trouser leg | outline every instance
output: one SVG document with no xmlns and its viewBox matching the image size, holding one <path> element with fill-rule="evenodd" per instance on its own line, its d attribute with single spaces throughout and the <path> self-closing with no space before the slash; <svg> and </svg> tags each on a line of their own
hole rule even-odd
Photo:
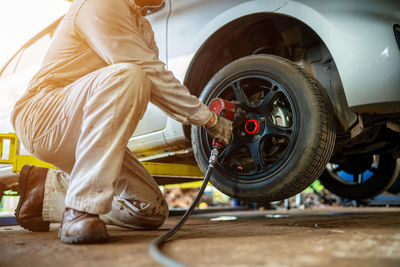
<svg viewBox="0 0 400 267">
<path fill-rule="evenodd" d="M 43 204 L 43 208 L 42 212 L 43 220 L 47 222 L 61 222 L 62 216 L 65 209 L 65 199 L 66 193 L 68 186 L 68 174 L 60 170 L 49 169 L 46 179 L 44 195 Z"/>
<path fill-rule="evenodd" d="M 100 218 L 107 224 L 111 224 L 130 228 L 141 229 L 153 229 L 159 227 L 166 219 L 168 215 L 168 207 L 162 194 L 155 181 L 143 166 L 127 148 L 126 150 L 116 192 L 112 202 L 112 210 L 106 214 L 101 215 Z M 68 174 L 59 170 L 49 170 L 46 182 L 45 195 L 43 213 L 43 220 L 51 222 L 60 222 L 65 206 L 64 202 L 67 186 Z"/>
<path fill-rule="evenodd" d="M 82 211 L 95 214 L 104 214 L 111 210 L 111 202 L 115 192 L 124 157 L 126 146 L 146 108 L 150 95 L 150 84 L 143 70 L 132 64 L 120 64 L 111 75 L 107 73 L 100 79 L 94 79 L 93 83 L 84 102 L 81 129 L 76 144 L 75 163 L 70 174 L 70 180 L 65 202 L 66 206 Z M 80 94 L 80 90 L 75 87 L 69 96 L 73 104 L 75 97 L 74 91 Z M 74 105 L 69 105 L 66 113 L 71 114 L 75 109 Z"/>
<path fill-rule="evenodd" d="M 94 214 L 103 214 L 109 212 L 111 208 L 111 203 L 119 181 L 127 142 L 144 112 L 150 97 L 150 85 L 143 72 L 137 65 L 124 63 L 110 66 L 87 75 L 74 83 L 64 88 L 42 96 L 29 107 L 32 120 L 21 126 L 19 131 L 24 137 L 32 153 L 40 158 L 53 164 L 68 174 L 68 188 L 66 192 L 65 205 L 72 208 Z M 35 133 L 28 136 L 22 133 Z M 161 195 L 159 191 L 155 194 Z"/>
<path fill-rule="evenodd" d="M 127 148 L 126 149 L 122 168 L 116 194 L 113 201 L 111 212 L 101 217 L 105 222 L 122 226 L 143 229 L 153 229 L 161 226 L 168 216 L 168 207 L 164 198 L 156 182 L 144 167 Z"/>
</svg>

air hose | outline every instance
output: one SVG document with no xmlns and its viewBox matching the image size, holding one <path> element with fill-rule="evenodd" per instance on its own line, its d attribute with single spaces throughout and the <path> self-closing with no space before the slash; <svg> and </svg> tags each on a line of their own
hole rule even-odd
<svg viewBox="0 0 400 267">
<path fill-rule="evenodd" d="M 189 208 L 185 213 L 177 224 L 165 234 L 153 240 L 151 243 L 149 250 L 150 255 L 156 260 L 165 266 L 183 267 L 184 265 L 176 261 L 162 253 L 161 249 L 164 243 L 174 235 L 183 225 L 187 220 L 196 206 L 197 206 L 204 192 L 209 180 L 219 153 L 219 147 L 214 145 L 210 156 L 208 168 L 206 172 L 204 180 L 193 202 Z"/>
</svg>

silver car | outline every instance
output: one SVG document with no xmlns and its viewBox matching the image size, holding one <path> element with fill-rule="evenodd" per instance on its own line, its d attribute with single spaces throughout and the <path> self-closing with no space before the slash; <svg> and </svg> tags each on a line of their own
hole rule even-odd
<svg viewBox="0 0 400 267">
<path fill-rule="evenodd" d="M 208 104 L 215 96 L 234 101 L 246 112 L 246 120 L 234 130 L 232 141 L 222 152 L 211 180 L 212 184 L 231 197 L 249 201 L 272 201 L 284 199 L 302 191 L 318 178 L 329 190 L 345 198 L 360 199 L 376 195 L 389 187 L 395 177 L 396 158 L 400 156 L 400 1 L 394 0 L 254 0 L 166 0 L 160 6 L 149 8 L 146 16 L 153 26 L 160 53 L 160 58 L 182 83 Z M 150 104 L 145 115 L 127 146 L 143 161 L 180 162 L 196 162 L 204 173 L 207 165 L 212 141 L 202 127 L 183 126 L 170 118 L 158 108 Z M 19 67 L 23 62 L 24 52 L 53 31 L 58 21 L 27 44 L 3 69 L 0 78 L 0 90 L 12 86 L 15 97 L 25 89 L 24 79 L 14 78 L 22 74 Z M 40 63 L 36 60 L 29 63 Z"/>
</svg>

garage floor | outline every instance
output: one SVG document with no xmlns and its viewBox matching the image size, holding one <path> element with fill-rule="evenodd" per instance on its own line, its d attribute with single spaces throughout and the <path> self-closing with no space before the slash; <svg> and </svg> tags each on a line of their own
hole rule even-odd
<svg viewBox="0 0 400 267">
<path fill-rule="evenodd" d="M 165 252 L 189 266 L 356 266 L 396 266 L 400 266 L 400 208 L 354 208 L 329 209 L 268 211 L 245 211 L 193 216 L 173 240 L 164 247 Z M 51 232 L 43 233 L 30 233 L 17 226 L 0 226 L 0 266 L 159 266 L 148 254 L 148 247 L 151 240 L 166 231 L 176 223 L 180 217 L 171 217 L 160 231 L 129 231 L 115 227 L 109 227 L 109 232 L 112 238 L 108 244 L 86 245 L 64 245 L 57 238 L 57 224 L 52 225 Z M 235 219 L 228 221 L 213 221 L 216 219 Z"/>
</svg>

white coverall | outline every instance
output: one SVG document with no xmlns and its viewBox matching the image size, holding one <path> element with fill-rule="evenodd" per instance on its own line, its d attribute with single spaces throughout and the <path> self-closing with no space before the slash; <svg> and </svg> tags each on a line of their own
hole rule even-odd
<svg viewBox="0 0 400 267">
<path fill-rule="evenodd" d="M 61 220 L 64 204 L 68 207 L 94 214 L 105 214 L 100 217 L 106 222 L 136 228 L 148 228 L 160 226 L 168 216 L 168 207 L 155 181 L 134 156 L 126 148 L 128 141 L 145 111 L 149 100 L 168 114 L 183 123 L 202 125 L 209 121 L 212 115 L 208 108 L 189 92 L 164 66 L 158 58 L 158 51 L 150 24 L 140 13 L 140 8 L 131 0 L 75 0 L 59 26 L 40 70 L 32 80 L 26 93 L 17 103 L 12 113 L 12 123 L 22 143 L 33 155 L 58 167 L 61 171 L 50 170 L 46 179 L 43 213 L 44 221 L 56 222 Z"/>
</svg>

